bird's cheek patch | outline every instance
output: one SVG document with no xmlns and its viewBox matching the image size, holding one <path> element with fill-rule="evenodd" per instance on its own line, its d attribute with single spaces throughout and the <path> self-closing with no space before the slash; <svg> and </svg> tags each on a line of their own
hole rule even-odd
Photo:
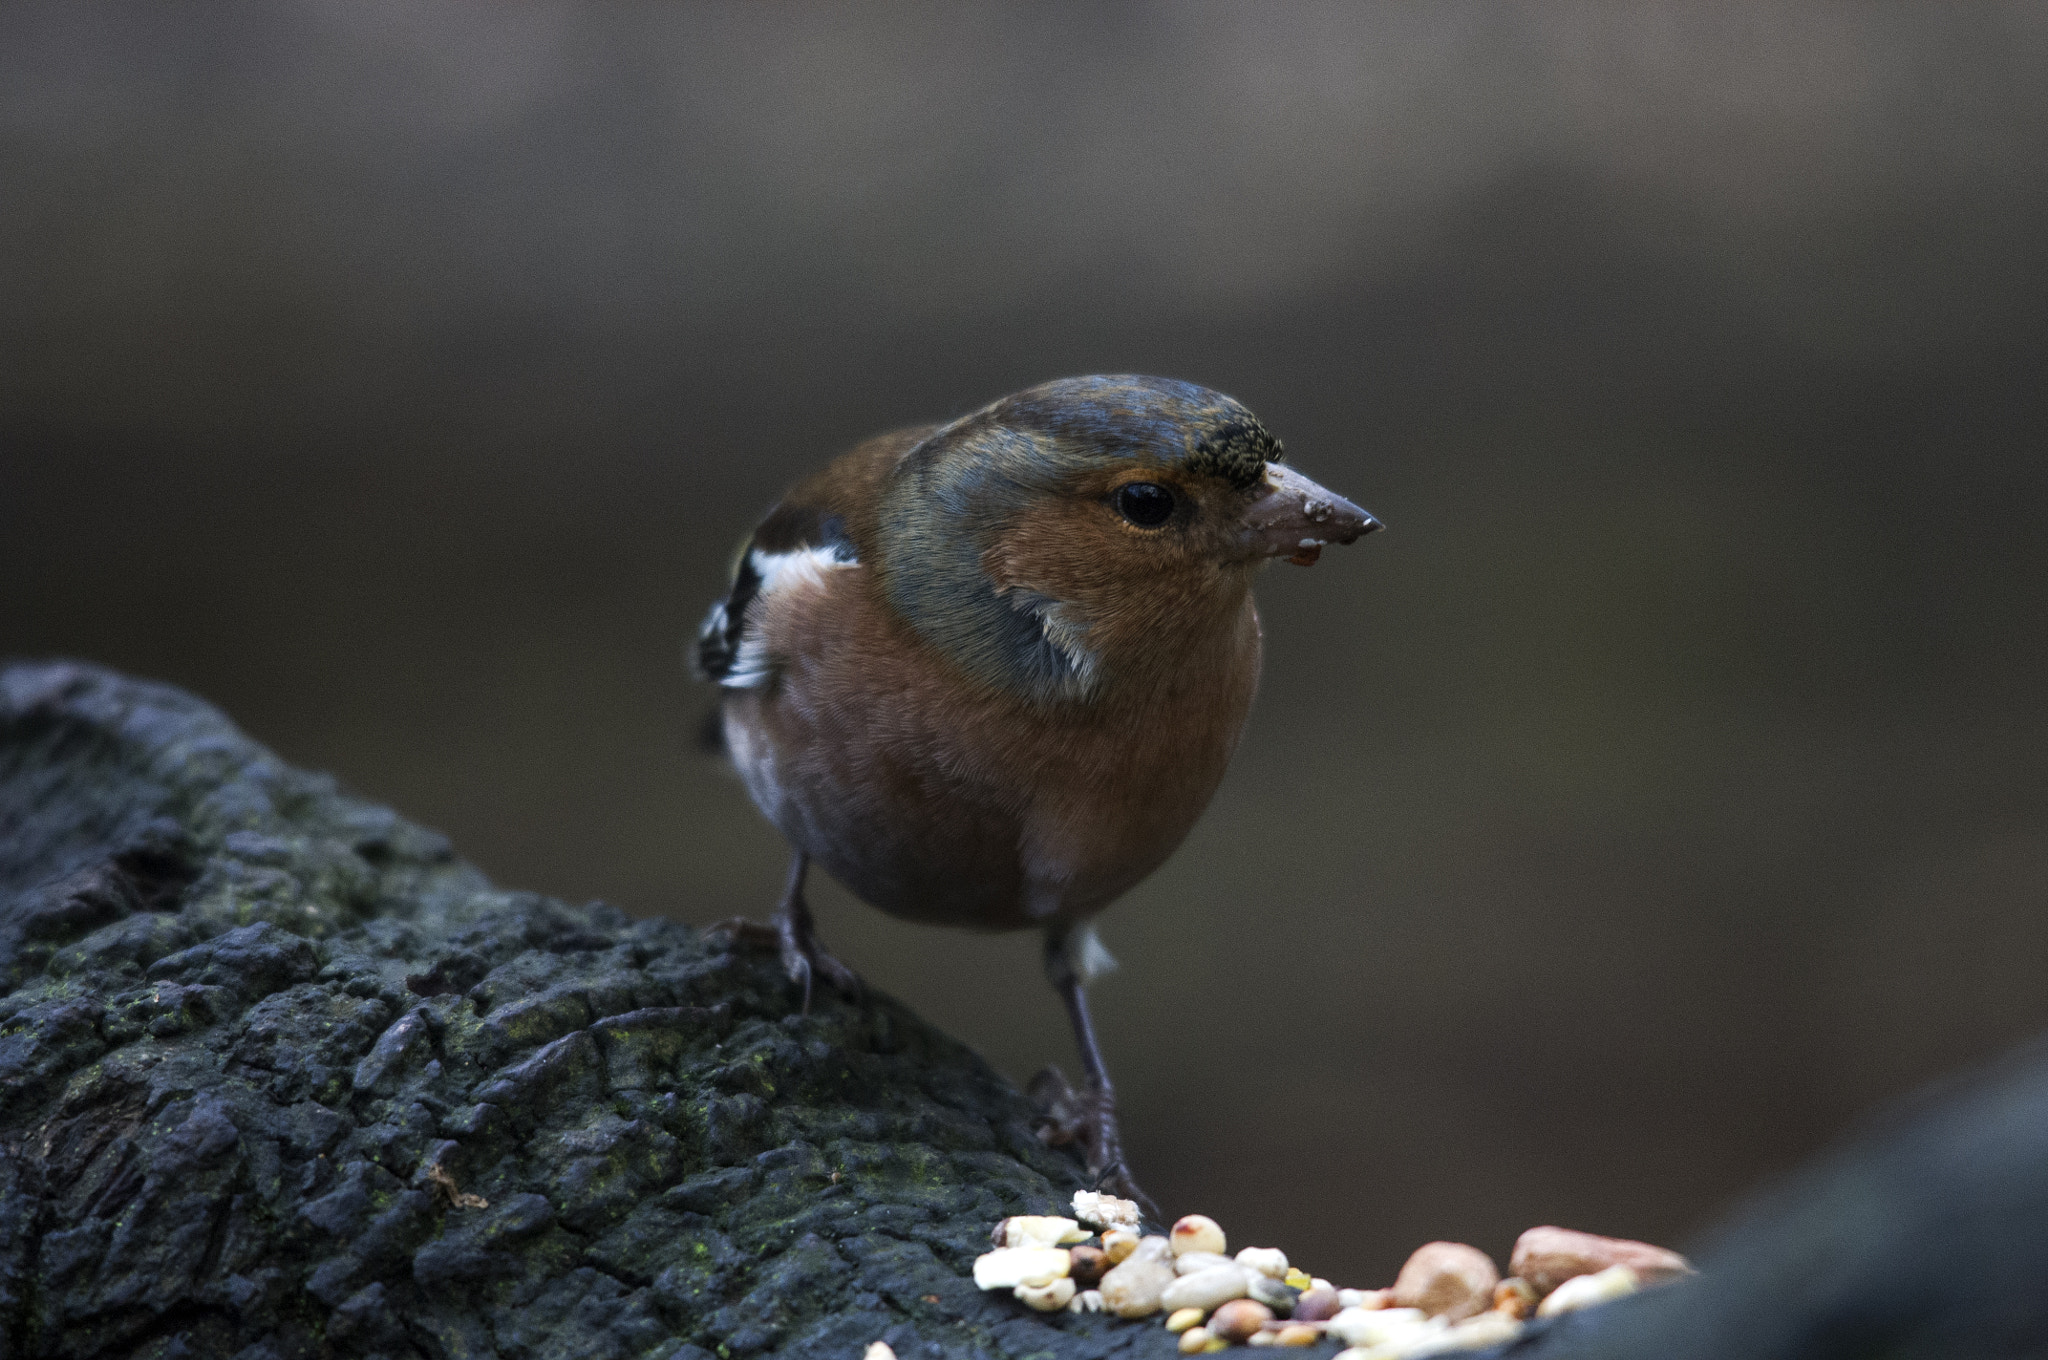
<svg viewBox="0 0 2048 1360">
<path fill-rule="evenodd" d="M 1100 503 L 1064 500 L 1033 509 L 1007 527 L 986 555 L 991 577 L 1000 586 L 1024 587 L 1056 599 L 1097 603 L 1161 568 L 1163 549 L 1171 556 L 1170 537 L 1164 543 L 1158 530 L 1137 529 L 1104 512 Z"/>
</svg>

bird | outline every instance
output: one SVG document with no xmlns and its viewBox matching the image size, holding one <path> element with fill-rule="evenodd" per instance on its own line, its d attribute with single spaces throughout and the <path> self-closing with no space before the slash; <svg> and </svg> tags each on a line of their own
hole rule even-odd
<svg viewBox="0 0 2048 1360">
<path fill-rule="evenodd" d="M 718 688 L 706 744 L 725 753 L 755 805 L 791 846 L 789 875 L 771 924 L 728 923 L 773 948 L 808 1011 L 815 977 L 856 998 L 860 978 L 820 942 L 804 887 L 814 863 L 871 906 L 899 918 L 978 931 L 1042 931 L 1045 971 L 1071 1022 L 1087 1088 L 1076 1093 L 1053 1067 L 1033 1083 L 1053 1142 L 1078 1142 L 1097 1188 L 1141 1197 L 1124 1156 L 1113 1087 L 1086 999 L 1085 984 L 1116 965 L 1092 927 L 1096 916 L 1165 861 L 1187 835 L 1221 781 L 1253 704 L 1263 646 L 1252 579 L 1272 559 L 1310 566 L 1328 543 L 1349 543 L 1382 526 L 1372 515 L 1285 464 L 1281 442 L 1239 401 L 1191 381 L 1099 374 L 1041 383 L 950 421 L 887 432 L 859 444 L 790 490 L 742 544 L 726 595 L 709 609 L 695 642 L 695 671 Z"/>
</svg>

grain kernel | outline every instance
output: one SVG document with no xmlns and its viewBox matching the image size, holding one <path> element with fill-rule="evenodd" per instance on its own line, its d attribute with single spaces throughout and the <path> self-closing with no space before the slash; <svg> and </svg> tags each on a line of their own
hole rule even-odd
<svg viewBox="0 0 2048 1360">
<path fill-rule="evenodd" d="M 1176 1256 L 1192 1251 L 1200 1251 L 1227 1254 L 1225 1233 L 1214 1220 L 1204 1215 L 1186 1215 L 1173 1225 L 1170 1235 L 1173 1251 Z"/>
</svg>

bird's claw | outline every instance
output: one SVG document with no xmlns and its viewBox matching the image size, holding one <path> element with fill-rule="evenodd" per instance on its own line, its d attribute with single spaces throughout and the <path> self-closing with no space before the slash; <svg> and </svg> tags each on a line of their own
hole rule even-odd
<svg viewBox="0 0 2048 1360">
<path fill-rule="evenodd" d="M 779 943 L 782 966 L 790 981 L 802 990 L 802 1011 L 807 1014 L 810 1010 L 814 976 L 820 972 L 847 1001 L 858 1001 L 864 992 L 860 977 L 847 965 L 839 960 L 814 939 L 792 940 L 786 935 Z"/>
<path fill-rule="evenodd" d="M 715 923 L 706 928 L 707 933 L 717 933 L 726 935 L 735 943 L 759 946 L 779 944 L 779 934 L 774 926 L 757 922 L 745 917 L 733 917 Z"/>
<path fill-rule="evenodd" d="M 1113 1103 L 1104 1099 L 1099 1091 L 1077 1091 L 1058 1068 L 1049 1066 L 1038 1073 L 1028 1085 L 1027 1094 L 1039 1111 L 1037 1134 L 1046 1145 L 1058 1147 L 1079 1143 L 1094 1189 L 1137 1201 L 1147 1213 L 1157 1217 L 1158 1205 L 1136 1184 L 1125 1163 Z"/>
<path fill-rule="evenodd" d="M 1097 1175 L 1094 1188 L 1099 1192 L 1134 1201 L 1146 1215 L 1156 1220 L 1160 1218 L 1159 1205 L 1135 1181 L 1120 1158 L 1117 1162 Z"/>
<path fill-rule="evenodd" d="M 711 929 L 728 935 L 735 943 L 777 949 L 785 975 L 802 993 L 802 1011 L 807 1014 L 811 1005 L 814 975 L 821 973 L 848 1001 L 858 1001 L 863 993 L 863 985 L 857 973 L 823 946 L 811 932 L 779 918 L 775 923 L 767 924 L 737 917 L 717 923 Z"/>
<path fill-rule="evenodd" d="M 1048 1146 L 1063 1147 L 1084 1139 L 1089 1121 L 1085 1099 L 1056 1066 L 1048 1066 L 1035 1075 L 1027 1085 L 1027 1095 L 1037 1110 L 1036 1131 L 1041 1141 Z"/>
<path fill-rule="evenodd" d="M 788 978 L 802 990 L 802 1012 L 808 1015 L 811 1005 L 814 975 L 822 972 L 846 1000 L 857 1001 L 862 994 L 862 984 L 857 974 L 822 945 L 810 928 L 807 911 L 800 917 L 790 912 L 779 914 L 775 923 L 782 966 Z"/>
</svg>

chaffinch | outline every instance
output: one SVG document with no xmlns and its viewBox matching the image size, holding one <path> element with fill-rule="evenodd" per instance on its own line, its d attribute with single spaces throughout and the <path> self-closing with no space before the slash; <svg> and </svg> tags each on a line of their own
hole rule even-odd
<svg viewBox="0 0 2048 1360">
<path fill-rule="evenodd" d="M 871 905 L 905 919 L 984 930 L 1043 930 L 1047 975 L 1069 1009 L 1088 1089 L 1066 1105 L 1099 1185 L 1136 1192 L 1121 1155 L 1112 1092 L 1082 987 L 1112 963 L 1089 922 L 1166 859 L 1216 790 L 1248 714 L 1260 670 L 1261 630 L 1250 588 L 1257 569 L 1275 556 L 1308 566 L 1327 542 L 1348 543 L 1380 526 L 1370 514 L 1282 464 L 1281 444 L 1236 400 L 1192 383 L 1137 376 L 1093 376 L 1043 383 L 955 420 L 872 437 L 797 486 L 760 524 L 740 554 L 729 593 L 706 616 L 696 645 L 697 670 L 721 689 L 711 728 L 759 808 L 795 851 L 771 936 L 807 1007 L 814 973 L 857 995 L 858 978 L 818 942 L 802 888 L 813 860 Z"/>
</svg>

